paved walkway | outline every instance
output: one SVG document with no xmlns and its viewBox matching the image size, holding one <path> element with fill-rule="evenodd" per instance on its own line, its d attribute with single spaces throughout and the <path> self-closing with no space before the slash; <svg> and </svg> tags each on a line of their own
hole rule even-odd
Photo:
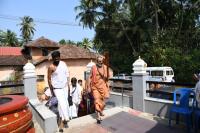
<svg viewBox="0 0 200 133">
<path fill-rule="evenodd" d="M 167 124 L 166 123 L 167 121 L 154 116 L 150 114 L 139 112 L 129 108 L 121 108 L 117 107 L 111 109 L 105 110 L 106 117 L 105 117 L 100 125 L 95 123 L 97 122 L 96 121 L 94 115 L 90 115 L 75 119 L 69 122 L 69 126 L 70 128 L 64 130 L 65 133 L 170 133 L 182 133 L 184 132 L 184 128 L 180 127 L 173 127 L 172 129 L 168 128 Z"/>
</svg>

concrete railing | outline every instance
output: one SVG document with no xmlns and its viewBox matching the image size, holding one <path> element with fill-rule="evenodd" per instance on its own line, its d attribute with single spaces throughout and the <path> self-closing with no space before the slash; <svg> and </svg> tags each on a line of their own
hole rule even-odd
<svg viewBox="0 0 200 133">
<path fill-rule="evenodd" d="M 55 114 L 51 111 L 43 104 L 39 101 L 37 95 L 36 80 L 35 67 L 33 64 L 29 63 L 27 63 L 24 67 L 24 95 L 28 97 L 29 99 L 29 104 L 32 110 L 33 115 L 33 119 L 35 119 L 40 126 L 44 133 L 54 133 L 56 132 L 58 127 L 57 124 L 57 118 Z"/>
<path fill-rule="evenodd" d="M 110 79 L 111 83 L 110 86 L 112 91 L 110 97 L 107 102 L 107 105 L 113 107 L 119 106 L 120 107 L 129 107 L 145 112 L 153 114 L 159 116 L 164 117 L 168 117 L 169 109 L 170 109 L 173 102 L 173 92 L 177 86 L 193 88 L 195 84 L 183 83 L 176 83 L 156 82 L 146 80 L 149 78 L 146 78 L 144 87 L 144 95 L 139 95 L 140 98 L 140 96 L 144 96 L 144 101 L 141 101 L 144 103 L 143 110 L 138 109 L 138 106 L 133 106 L 133 100 L 138 101 L 138 97 L 133 97 L 133 95 L 135 88 L 132 87 L 132 82 L 134 82 L 137 84 L 134 86 L 138 87 L 139 91 L 141 91 L 142 87 L 143 86 L 138 86 L 140 82 L 136 81 L 121 79 Z M 162 87 L 158 90 L 150 90 L 149 88 L 149 84 L 159 84 L 164 87 Z M 136 78 L 139 76 L 138 74 Z"/>
<path fill-rule="evenodd" d="M 150 113 L 155 115 L 164 117 L 168 117 L 169 109 L 170 109 L 173 102 L 172 99 L 172 97 L 170 97 L 170 100 L 166 100 L 161 98 L 158 98 L 150 97 L 149 93 L 151 93 L 149 87 L 149 82 L 151 81 L 147 81 L 148 79 L 148 75 L 146 72 L 145 67 L 147 66 L 145 62 L 141 59 L 140 58 L 133 63 L 133 68 L 134 72 L 132 75 L 132 79 L 131 84 L 132 84 L 131 88 L 128 80 L 118 79 L 116 79 L 112 80 L 113 85 L 112 86 L 121 90 L 116 93 L 111 93 L 111 97 L 109 100 L 110 104 L 116 105 L 127 106 L 134 108 L 136 110 L 142 111 L 143 112 Z M 129 90 L 131 91 L 128 93 L 132 93 L 132 95 L 126 96 L 128 95 L 124 95 L 124 90 Z M 189 86 L 193 86 L 193 84 L 182 84 L 178 83 L 177 86 L 181 85 L 189 87 Z M 174 83 L 168 83 L 171 85 L 177 85 Z M 132 98 L 132 102 L 128 101 Z M 162 83 L 161 81 L 161 84 L 165 84 L 164 82 Z M 120 104 L 120 99 L 121 101 L 122 104 Z M 163 94 L 165 93 L 164 91 Z M 171 94 L 173 93 L 172 91 Z"/>
</svg>

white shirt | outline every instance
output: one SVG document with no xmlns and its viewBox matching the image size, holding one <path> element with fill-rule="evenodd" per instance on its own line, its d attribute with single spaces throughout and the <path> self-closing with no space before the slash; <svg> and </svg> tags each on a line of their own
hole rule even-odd
<svg viewBox="0 0 200 133">
<path fill-rule="evenodd" d="M 76 84 L 76 87 L 72 87 L 72 86 L 71 84 L 70 90 L 70 94 L 72 97 L 72 99 L 73 103 L 77 105 L 80 104 L 81 100 L 81 86 L 78 84 Z"/>
<path fill-rule="evenodd" d="M 69 77 L 69 72 L 66 64 L 64 63 L 66 62 L 60 61 L 59 64 L 54 72 L 52 73 L 51 78 L 52 86 L 55 88 L 64 88 L 66 86 L 67 82 L 67 77 Z"/>
</svg>

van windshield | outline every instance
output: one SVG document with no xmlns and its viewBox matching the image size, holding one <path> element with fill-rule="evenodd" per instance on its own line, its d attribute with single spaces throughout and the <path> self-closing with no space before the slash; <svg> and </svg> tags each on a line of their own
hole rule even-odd
<svg viewBox="0 0 200 133">
<path fill-rule="evenodd" d="M 151 76 L 163 76 L 163 71 L 151 71 Z"/>
<path fill-rule="evenodd" d="M 166 70 L 166 75 L 173 75 L 173 71 L 169 70 L 167 72 Z"/>
</svg>

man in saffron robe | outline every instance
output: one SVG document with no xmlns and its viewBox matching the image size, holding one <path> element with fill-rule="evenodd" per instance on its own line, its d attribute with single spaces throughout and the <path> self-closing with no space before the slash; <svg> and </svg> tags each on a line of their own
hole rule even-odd
<svg viewBox="0 0 200 133">
<path fill-rule="evenodd" d="M 91 70 L 90 82 L 90 86 L 94 99 L 95 108 L 97 115 L 97 123 L 100 124 L 101 122 L 101 116 L 104 116 L 103 112 L 105 105 L 105 99 L 109 97 L 109 91 L 108 80 L 109 76 L 107 66 L 103 64 L 103 61 L 104 57 L 102 56 L 98 56 L 96 65 L 93 66 Z"/>
</svg>

